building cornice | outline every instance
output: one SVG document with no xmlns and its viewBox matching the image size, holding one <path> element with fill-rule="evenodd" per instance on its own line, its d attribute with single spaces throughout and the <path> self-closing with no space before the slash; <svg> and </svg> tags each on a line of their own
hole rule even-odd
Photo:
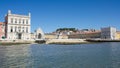
<svg viewBox="0 0 120 68">
<path fill-rule="evenodd" d="M 19 17 L 24 18 L 22 17 L 26 18 L 30 18 L 30 16 L 24 15 L 12 14 L 11 14 L 7 16 Z"/>
<path fill-rule="evenodd" d="M 8 23 L 8 25 L 13 25 L 24 26 L 29 26 L 31 25 L 25 24 L 12 24 Z"/>
</svg>

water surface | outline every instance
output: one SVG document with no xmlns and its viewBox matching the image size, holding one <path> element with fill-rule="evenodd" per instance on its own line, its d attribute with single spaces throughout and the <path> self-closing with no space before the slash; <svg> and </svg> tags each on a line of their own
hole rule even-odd
<svg viewBox="0 0 120 68">
<path fill-rule="evenodd" d="M 24 45 L 20 45 L 4 46 L 0 46 L 0 68 L 120 68 L 120 43 L 118 42 L 114 42 L 110 43 L 104 43 L 86 44 L 68 45 L 60 45 L 50 44 L 52 45 L 40 44 Z"/>
</svg>

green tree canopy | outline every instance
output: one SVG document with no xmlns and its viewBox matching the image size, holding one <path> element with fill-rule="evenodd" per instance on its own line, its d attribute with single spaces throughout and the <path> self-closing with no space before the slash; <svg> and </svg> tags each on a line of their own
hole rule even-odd
<svg viewBox="0 0 120 68">
<path fill-rule="evenodd" d="M 60 28 L 55 31 L 73 31 L 74 32 L 78 30 L 75 28 Z"/>
</svg>

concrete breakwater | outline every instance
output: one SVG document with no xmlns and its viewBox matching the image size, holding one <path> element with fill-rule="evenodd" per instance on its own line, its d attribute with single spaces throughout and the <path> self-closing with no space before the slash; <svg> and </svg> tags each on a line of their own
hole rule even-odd
<svg viewBox="0 0 120 68">
<path fill-rule="evenodd" d="M 86 39 L 86 41 L 91 42 L 120 42 L 120 39 Z"/>
<path fill-rule="evenodd" d="M 75 44 L 86 43 L 88 42 L 84 40 L 86 39 L 48 39 L 47 41 L 46 39 L 46 44 Z"/>
</svg>

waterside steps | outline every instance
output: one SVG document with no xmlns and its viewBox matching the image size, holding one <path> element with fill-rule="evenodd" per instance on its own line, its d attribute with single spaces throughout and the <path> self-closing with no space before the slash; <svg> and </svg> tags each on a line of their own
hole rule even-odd
<svg viewBox="0 0 120 68">
<path fill-rule="evenodd" d="M 46 40 L 44 39 L 35 39 L 35 43 L 40 43 L 38 44 L 45 43 L 46 43 Z"/>
</svg>

